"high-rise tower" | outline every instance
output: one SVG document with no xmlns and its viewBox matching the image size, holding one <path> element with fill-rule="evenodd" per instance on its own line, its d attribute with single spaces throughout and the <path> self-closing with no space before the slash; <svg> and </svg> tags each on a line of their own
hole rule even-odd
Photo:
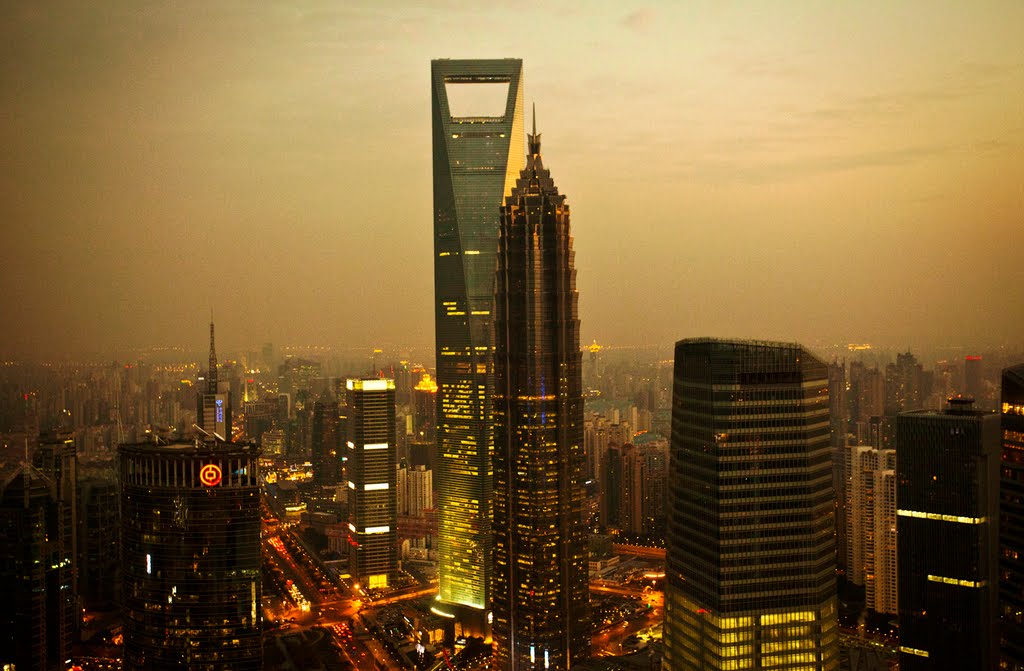
<svg viewBox="0 0 1024 671">
<path fill-rule="evenodd" d="M 664 670 L 673 671 L 800 669 L 830 671 L 839 668 L 832 475 L 827 367 L 797 344 L 696 339 L 679 341 L 676 346 L 671 443 Z"/>
<path fill-rule="evenodd" d="M 493 630 L 498 668 L 513 671 L 532 669 L 569 669 L 589 653 L 589 616 L 586 532 L 584 524 L 582 358 L 579 339 L 578 299 L 568 205 L 543 166 L 540 153 L 540 137 L 534 125 L 527 163 L 502 211 L 495 298 L 494 493 L 494 537 Z"/>
<path fill-rule="evenodd" d="M 939 670 L 976 671 L 997 669 L 998 636 L 996 615 L 999 575 L 997 554 L 998 538 L 1000 450 L 998 414 L 974 410 L 972 399 L 954 397 L 945 411 L 918 411 L 902 413 L 897 417 L 896 479 L 897 483 L 897 553 L 900 669 L 907 671 Z"/>
<path fill-rule="evenodd" d="M 435 60 L 431 62 L 434 199 L 435 320 L 437 363 L 437 460 L 435 466 L 435 484 L 438 494 L 439 610 L 460 616 L 465 626 L 483 632 L 491 577 L 492 430 L 491 416 L 494 286 L 500 210 L 524 164 L 522 61 L 518 59 L 495 60 Z M 459 110 L 449 104 L 469 88 L 504 91 L 498 110 Z"/>
<path fill-rule="evenodd" d="M 262 586 L 260 560 L 259 449 L 253 446 L 198 439 L 194 442 L 125 444 L 119 447 L 121 498 L 121 540 L 124 582 L 124 669 L 211 669 L 255 670 L 262 669 Z"/>
<path fill-rule="evenodd" d="M 350 379 L 346 381 L 347 397 L 347 430 L 348 526 L 350 534 L 350 571 L 366 589 L 386 588 L 397 570 L 396 413 L 395 404 L 395 384 L 393 379 Z"/>
</svg>

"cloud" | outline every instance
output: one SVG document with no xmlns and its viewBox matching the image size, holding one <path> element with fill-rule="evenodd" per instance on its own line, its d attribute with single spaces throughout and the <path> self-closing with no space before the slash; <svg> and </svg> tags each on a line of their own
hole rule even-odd
<svg viewBox="0 0 1024 671">
<path fill-rule="evenodd" d="M 655 13 L 651 8 L 642 7 L 624 16 L 619 23 L 628 30 L 639 33 L 646 32 L 652 24 L 655 19 Z"/>
</svg>

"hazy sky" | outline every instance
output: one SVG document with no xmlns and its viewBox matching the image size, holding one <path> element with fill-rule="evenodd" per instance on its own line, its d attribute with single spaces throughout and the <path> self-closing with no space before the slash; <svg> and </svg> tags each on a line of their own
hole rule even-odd
<svg viewBox="0 0 1024 671">
<path fill-rule="evenodd" d="M 6 2 L 0 10 L 0 358 L 171 344 L 202 349 L 211 305 L 215 310 L 221 352 L 272 342 L 347 345 L 433 342 L 430 59 L 522 57 L 526 103 L 536 102 L 546 164 L 572 207 L 583 337 L 609 343 L 667 342 L 698 335 L 780 338 L 813 344 L 830 342 L 1022 344 L 1024 328 L 1024 3 L 959 1 L 568 3 L 414 2 L 73 2 Z"/>
</svg>

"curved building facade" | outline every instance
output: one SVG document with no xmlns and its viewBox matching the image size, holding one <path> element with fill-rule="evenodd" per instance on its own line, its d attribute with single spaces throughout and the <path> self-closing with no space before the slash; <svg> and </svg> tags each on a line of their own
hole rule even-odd
<svg viewBox="0 0 1024 671">
<path fill-rule="evenodd" d="M 258 450 L 257 446 L 195 441 L 166 444 L 123 444 L 119 449 L 122 518 L 121 535 L 124 582 L 124 669 L 256 670 L 262 668 L 260 538 Z"/>
</svg>

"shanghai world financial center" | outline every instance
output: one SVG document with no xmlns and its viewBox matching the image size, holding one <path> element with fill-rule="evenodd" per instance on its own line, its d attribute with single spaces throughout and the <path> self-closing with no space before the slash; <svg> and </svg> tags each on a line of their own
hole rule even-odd
<svg viewBox="0 0 1024 671">
<path fill-rule="evenodd" d="M 490 597 L 492 541 L 490 524 L 493 500 L 491 405 L 493 389 L 493 308 L 500 207 L 525 164 L 521 59 L 494 60 L 436 60 L 432 62 L 432 122 L 433 144 L 435 307 L 438 398 L 438 450 L 435 477 L 438 513 L 439 590 L 437 612 L 458 616 L 465 628 L 483 630 Z M 467 87 L 506 90 L 504 109 L 462 114 L 451 105 L 455 93 Z"/>
</svg>

